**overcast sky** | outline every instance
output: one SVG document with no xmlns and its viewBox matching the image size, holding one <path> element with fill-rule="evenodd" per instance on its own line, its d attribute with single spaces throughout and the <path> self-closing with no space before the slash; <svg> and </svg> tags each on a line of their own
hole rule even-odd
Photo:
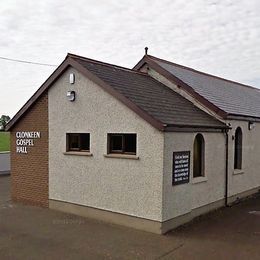
<svg viewBox="0 0 260 260">
<path fill-rule="evenodd" d="M 253 85 L 260 88 L 260 0 L 195 0 L 191 1 L 177 0 L 133 0 L 129 1 L 117 0 L 73 0 L 46 0 L 42 1 L 28 0 L 1 0 L 0 7 L 0 56 L 5 57 L 52 64 L 60 64 L 68 52 L 127 67 L 132 67 L 143 57 L 145 45 L 149 47 L 149 54 L 200 70 L 247 84 Z M 13 116 L 53 71 L 56 67 L 47 67 L 11 62 L 0 59 L 0 70 L 1 76 L 0 91 L 0 114 L 6 114 Z"/>
</svg>

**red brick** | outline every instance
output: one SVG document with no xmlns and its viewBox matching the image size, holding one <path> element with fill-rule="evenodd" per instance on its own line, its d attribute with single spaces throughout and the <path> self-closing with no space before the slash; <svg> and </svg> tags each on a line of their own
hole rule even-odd
<svg viewBox="0 0 260 260">
<path fill-rule="evenodd" d="M 44 207 L 48 207 L 49 190 L 48 187 L 48 95 L 46 92 L 26 113 L 16 124 L 11 130 L 11 178 L 12 184 L 11 193 L 13 201 Z M 15 134 L 19 131 L 26 131 L 41 132 L 41 139 L 34 139 L 34 146 L 27 146 L 28 154 L 20 154 L 16 153 L 16 138 Z"/>
</svg>

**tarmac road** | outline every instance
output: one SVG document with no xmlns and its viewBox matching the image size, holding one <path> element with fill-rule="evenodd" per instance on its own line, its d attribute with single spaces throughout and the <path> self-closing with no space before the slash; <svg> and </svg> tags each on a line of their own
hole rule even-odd
<svg viewBox="0 0 260 260">
<path fill-rule="evenodd" d="M 104 223 L 93 220 L 59 212 L 53 210 L 15 204 L 10 201 L 9 192 L 9 177 L 0 177 L 0 259 L 108 259 L 207 259 L 237 259 L 260 259 L 260 196 L 245 201 L 235 206 L 216 211 L 172 232 L 162 236 L 114 225 Z"/>
</svg>

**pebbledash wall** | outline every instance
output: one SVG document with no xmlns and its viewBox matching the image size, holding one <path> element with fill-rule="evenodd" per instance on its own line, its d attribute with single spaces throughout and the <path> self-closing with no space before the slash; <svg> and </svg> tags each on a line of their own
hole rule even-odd
<svg viewBox="0 0 260 260">
<path fill-rule="evenodd" d="M 48 207 L 49 196 L 48 191 L 48 142 L 48 93 L 46 92 L 27 112 L 14 127 L 11 132 L 11 177 L 12 181 L 11 190 L 12 199 L 15 201 L 43 207 Z M 18 132 L 40 132 L 40 138 L 17 138 Z M 17 140 L 30 140 L 33 144 L 33 146 L 23 146 L 17 145 Z M 26 149 L 26 153 L 17 152 L 17 148 L 22 149 Z"/>
<path fill-rule="evenodd" d="M 138 227 L 159 233 L 162 216 L 163 150 L 164 144 L 164 134 L 157 130 L 124 105 L 87 78 L 71 68 L 65 72 L 49 91 L 49 191 L 50 207 L 83 215 L 94 214 L 96 218 L 101 215 L 105 219 L 126 225 Z M 106 157 L 107 151 L 107 133 L 137 133 L 137 158 L 133 159 L 112 158 Z M 66 133 L 82 133 L 90 133 L 90 150 L 91 156 L 84 156 L 63 154 L 66 150 Z M 76 102 L 69 102 L 63 97 L 68 90 L 76 90 Z M 153 221 L 151 225 L 136 221 L 132 218 L 122 219 L 123 214 Z M 74 73 L 76 81 L 73 85 L 68 83 L 69 73 Z M 110 218 L 109 212 L 121 213 Z M 94 213 L 94 209 L 106 210 L 108 214 L 100 211 Z M 89 206 L 88 210 L 78 207 L 76 205 Z"/>
</svg>

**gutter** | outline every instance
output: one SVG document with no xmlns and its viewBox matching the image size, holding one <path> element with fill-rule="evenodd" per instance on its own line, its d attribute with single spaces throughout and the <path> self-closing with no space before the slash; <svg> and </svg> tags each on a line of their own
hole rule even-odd
<svg viewBox="0 0 260 260">
<path fill-rule="evenodd" d="M 259 117 L 244 115 L 229 114 L 226 118 L 226 119 L 231 120 L 236 120 L 247 121 L 260 122 L 260 117 Z"/>
<path fill-rule="evenodd" d="M 167 124 L 165 125 L 164 126 L 164 131 L 167 132 L 220 132 L 229 131 L 227 130 L 231 128 L 225 124 L 217 126 L 195 125 L 183 125 L 171 124 Z"/>
</svg>

